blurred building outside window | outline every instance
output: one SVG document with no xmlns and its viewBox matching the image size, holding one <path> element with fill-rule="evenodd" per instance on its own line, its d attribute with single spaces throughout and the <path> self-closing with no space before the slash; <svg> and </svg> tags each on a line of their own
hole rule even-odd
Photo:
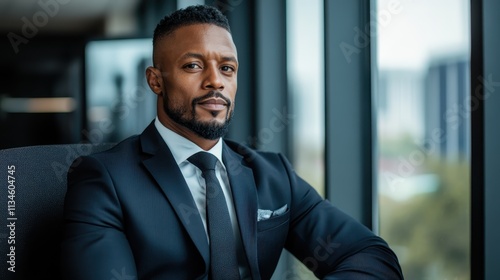
<svg viewBox="0 0 500 280">
<path fill-rule="evenodd" d="M 374 92 L 377 108 L 377 126 L 378 176 L 379 222 L 380 234 L 397 253 L 406 279 L 470 279 L 470 264 L 470 101 L 469 60 L 470 52 L 469 3 L 465 0 L 421 1 L 401 0 L 377 0 L 376 5 L 377 13 L 372 13 L 372 17 L 377 17 L 377 36 L 373 37 L 376 52 Z M 388 14 L 389 7 L 398 6 L 397 13 Z"/>
</svg>

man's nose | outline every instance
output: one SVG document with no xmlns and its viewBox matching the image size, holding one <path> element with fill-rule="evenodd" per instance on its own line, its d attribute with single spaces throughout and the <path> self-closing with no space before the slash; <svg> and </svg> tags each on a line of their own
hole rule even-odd
<svg viewBox="0 0 500 280">
<path fill-rule="evenodd" d="M 212 65 L 205 69 L 206 73 L 206 77 L 203 86 L 204 88 L 211 89 L 223 90 L 224 88 L 224 84 L 220 71 L 217 66 Z"/>
</svg>

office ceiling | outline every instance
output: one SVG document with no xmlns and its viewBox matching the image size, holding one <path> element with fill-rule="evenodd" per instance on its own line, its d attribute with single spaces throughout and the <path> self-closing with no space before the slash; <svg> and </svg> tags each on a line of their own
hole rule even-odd
<svg viewBox="0 0 500 280">
<path fill-rule="evenodd" d="M 0 0 L 0 32 L 21 32 L 26 20 L 31 23 L 38 22 L 40 27 L 40 32 L 49 33 L 57 33 L 80 32 L 92 28 L 107 15 L 115 13 L 127 13 L 135 10 L 141 0 Z M 45 20 L 46 24 L 43 24 Z"/>
</svg>

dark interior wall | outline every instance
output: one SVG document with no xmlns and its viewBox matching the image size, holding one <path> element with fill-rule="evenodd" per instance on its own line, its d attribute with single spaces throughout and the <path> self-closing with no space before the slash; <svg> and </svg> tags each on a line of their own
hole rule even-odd
<svg viewBox="0 0 500 280">
<path fill-rule="evenodd" d="M 7 98 L 71 97 L 76 100 L 76 109 L 70 113 L 19 113 L 7 112 L 0 107 L 0 149 L 23 146 L 66 143 L 75 143 L 86 141 L 86 136 L 82 132 L 86 129 L 85 64 L 84 50 L 86 45 L 90 40 L 108 38 L 106 31 L 105 14 L 98 18 L 94 18 L 91 23 L 85 22 L 85 26 L 76 31 L 56 31 L 39 28 L 35 31 L 30 29 L 21 19 L 10 27 L 0 25 L 0 100 Z M 135 13 L 137 29 L 126 36 L 131 37 L 152 37 L 153 30 L 160 19 L 177 8 L 177 1 L 151 0 L 149 1 L 140 1 Z M 26 36 L 26 31 L 31 36 Z M 0 15 L 4 9 L 0 9 Z"/>
<path fill-rule="evenodd" d="M 85 45 L 85 35 L 75 36 L 47 36 L 41 35 L 30 39 L 28 43 L 19 45 L 17 54 L 5 32 L 0 42 L 0 76 L 2 81 L 0 85 L 0 98 L 32 98 L 55 97 L 73 97 L 79 103 L 82 91 L 81 77 L 82 73 L 83 50 Z M 81 107 L 77 106 L 75 111 L 68 113 L 21 113 L 0 111 L 0 130 L 2 131 L 0 139 L 0 148 L 5 148 L 31 145 L 79 142 L 77 132 L 80 128 Z"/>
<path fill-rule="evenodd" d="M 18 11 L 13 1 L 2 1 L 0 9 L 1 22 L 0 29 L 0 149 L 23 146 L 80 142 L 79 132 L 82 127 L 82 115 L 85 105 L 83 95 L 83 55 L 87 37 L 100 36 L 104 33 L 104 18 L 93 18 L 85 20 L 71 18 L 72 24 L 64 27 L 63 18 L 59 13 L 65 9 L 59 2 L 46 2 L 27 3 L 22 13 Z M 15 108 L 6 104 L 12 101 L 16 102 L 23 98 L 52 98 L 54 97 L 66 97 L 73 98 L 76 106 L 73 111 L 66 113 L 29 113 L 22 110 L 11 110 Z"/>
</svg>

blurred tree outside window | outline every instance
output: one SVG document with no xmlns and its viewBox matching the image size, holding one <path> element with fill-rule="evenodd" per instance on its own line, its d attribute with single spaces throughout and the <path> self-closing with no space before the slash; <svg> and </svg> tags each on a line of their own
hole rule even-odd
<svg viewBox="0 0 500 280">
<path fill-rule="evenodd" d="M 380 234 L 397 253 L 406 279 L 470 279 L 470 104 L 469 58 L 470 54 L 469 5 L 467 0 L 418 1 L 404 0 L 377 0 L 376 5 L 377 13 L 372 13 L 372 20 L 377 20 L 376 54 L 374 90 L 377 112 L 377 130 L 379 222 Z"/>
</svg>

